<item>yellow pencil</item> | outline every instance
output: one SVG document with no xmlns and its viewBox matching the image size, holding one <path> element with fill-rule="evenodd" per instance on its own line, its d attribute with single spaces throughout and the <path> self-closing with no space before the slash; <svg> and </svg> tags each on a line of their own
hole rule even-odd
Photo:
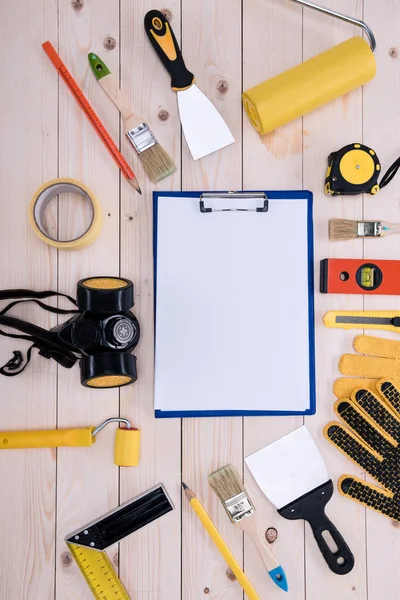
<svg viewBox="0 0 400 600">
<path fill-rule="evenodd" d="M 235 575 L 237 580 L 240 584 L 250 600 L 260 600 L 255 590 L 232 553 L 228 547 L 217 529 L 202 505 L 193 492 L 188 487 L 184 482 L 182 484 L 185 494 L 189 501 L 191 506 L 199 519 L 230 568 Z"/>
</svg>

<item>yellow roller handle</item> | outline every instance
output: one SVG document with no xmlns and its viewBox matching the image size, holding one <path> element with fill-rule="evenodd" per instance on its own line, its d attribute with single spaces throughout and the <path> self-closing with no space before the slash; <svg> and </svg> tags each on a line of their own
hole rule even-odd
<svg viewBox="0 0 400 600">
<path fill-rule="evenodd" d="M 0 432 L 0 449 L 44 448 L 68 446 L 77 447 L 90 446 L 96 441 L 92 435 L 93 427 L 87 427 L 85 428 L 26 431 L 16 431 Z"/>
</svg>

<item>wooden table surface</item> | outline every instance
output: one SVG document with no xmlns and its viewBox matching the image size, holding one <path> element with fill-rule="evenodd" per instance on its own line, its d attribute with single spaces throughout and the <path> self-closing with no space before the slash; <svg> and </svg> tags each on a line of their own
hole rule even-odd
<svg viewBox="0 0 400 600">
<path fill-rule="evenodd" d="M 377 76 L 369 85 L 260 139 L 242 111 L 240 92 L 358 33 L 354 27 L 294 5 L 287 0 L 172 0 L 156 7 L 165 10 L 183 47 L 185 60 L 200 86 L 220 110 L 235 136 L 236 144 L 194 163 L 181 136 L 176 100 L 167 76 L 144 34 L 143 15 L 154 6 L 150 0 L 17 0 L 0 3 L 3 84 L 0 116 L 3 141 L 0 166 L 3 208 L 1 221 L 1 288 L 53 289 L 74 295 L 78 279 L 99 274 L 128 276 L 136 283 L 136 312 L 144 333 L 137 349 L 139 382 L 122 390 L 89 390 L 80 386 L 78 368 L 67 370 L 36 355 L 22 376 L 1 379 L 1 429 L 6 430 L 88 426 L 121 414 L 142 429 L 142 456 L 138 468 L 118 469 L 113 463 L 114 425 L 104 430 L 93 447 L 10 451 L 0 453 L 1 600 L 85 600 L 92 597 L 64 542 L 65 535 L 155 484 L 163 481 L 177 510 L 124 540 L 110 552 L 132 600 L 238 600 L 244 597 L 238 584 L 227 576 L 227 568 L 180 494 L 181 478 L 195 489 L 253 582 L 262 600 L 285 597 L 268 578 L 252 545 L 233 529 L 207 482 L 207 474 L 230 461 L 243 470 L 243 457 L 301 425 L 303 418 L 153 419 L 153 334 L 152 189 L 121 130 L 119 115 L 91 74 L 86 53 L 96 51 L 116 75 L 134 107 L 151 121 L 160 143 L 176 158 L 177 173 L 157 186 L 159 190 L 238 189 L 308 189 L 314 192 L 315 261 L 328 257 L 400 258 L 400 238 L 334 243 L 327 241 L 327 218 L 335 217 L 400 220 L 400 176 L 377 197 L 329 199 L 322 192 L 328 153 L 352 142 L 361 141 L 374 148 L 385 168 L 400 154 L 400 0 L 322 0 L 331 7 L 365 19 L 377 35 Z M 289 582 L 288 600 L 396 600 L 400 587 L 400 525 L 335 494 L 327 510 L 355 553 L 356 565 L 350 575 L 339 577 L 328 571 L 306 525 L 281 519 L 245 471 L 244 478 L 265 528 L 276 527 L 279 536 L 273 547 L 285 568 Z M 39 241 L 29 227 L 27 207 L 33 193 L 42 183 L 59 176 L 76 178 L 91 188 L 103 206 L 105 228 L 93 246 L 77 252 L 60 252 Z M 400 308 L 399 298 L 321 295 L 316 290 L 317 415 L 305 420 L 323 455 L 334 483 L 341 473 L 364 474 L 324 440 L 322 426 L 334 417 L 332 387 L 340 354 L 351 351 L 354 332 L 324 329 L 320 320 L 327 309 Z M 125 181 L 40 46 L 49 38 L 135 169 L 144 193 L 140 197 Z M 50 208 L 48 226 L 68 237 L 81 230 L 88 217 L 79 201 L 64 199 Z M 49 329 L 57 323 L 57 316 L 25 306 L 17 313 Z M 0 364 L 5 364 L 14 349 L 25 348 L 24 342 L 0 338 Z M 288 393 L 296 393 L 296 382 L 290 378 L 290 342 L 288 338 Z M 237 344 L 238 362 L 246 349 Z M 291 316 L 296 314 L 295 293 Z"/>
</svg>

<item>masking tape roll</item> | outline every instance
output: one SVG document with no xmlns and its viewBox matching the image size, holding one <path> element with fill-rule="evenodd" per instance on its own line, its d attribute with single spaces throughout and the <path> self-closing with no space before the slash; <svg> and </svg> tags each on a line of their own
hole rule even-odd
<svg viewBox="0 0 400 600">
<path fill-rule="evenodd" d="M 33 230 L 40 239 L 47 244 L 59 249 L 70 250 L 78 250 L 86 247 L 93 243 L 99 235 L 102 224 L 102 215 L 101 208 L 96 198 L 88 188 L 79 182 L 73 179 L 54 179 L 42 185 L 35 193 L 31 201 L 29 209 L 29 219 Z M 44 222 L 44 218 L 45 210 L 51 200 L 58 195 L 65 193 L 74 193 L 83 197 L 85 201 L 89 203 L 91 208 L 91 221 L 85 232 L 80 236 L 74 239 L 66 241 L 60 241 L 52 237 L 46 228 Z"/>
<path fill-rule="evenodd" d="M 116 430 L 114 453 L 114 463 L 118 466 L 128 467 L 137 466 L 139 462 L 140 450 L 140 430 L 133 428 L 127 428 L 121 427 Z"/>
<path fill-rule="evenodd" d="M 363 85 L 372 79 L 376 72 L 376 62 L 368 43 L 360 37 L 354 37 L 244 92 L 242 97 L 245 110 L 252 124 L 260 134 L 266 134 L 291 121 Z"/>
</svg>

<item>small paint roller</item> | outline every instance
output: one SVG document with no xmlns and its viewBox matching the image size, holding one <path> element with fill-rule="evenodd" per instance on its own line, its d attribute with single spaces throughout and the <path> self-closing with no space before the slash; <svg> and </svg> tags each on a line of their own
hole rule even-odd
<svg viewBox="0 0 400 600">
<path fill-rule="evenodd" d="M 376 75 L 376 63 L 374 55 L 376 47 L 375 37 L 368 25 L 364 22 L 312 3 L 307 0 L 290 0 L 292 1 L 362 28 L 367 35 L 369 43 L 360 37 L 353 37 L 275 77 L 264 82 L 244 92 L 243 97 L 244 108 L 252 124 L 260 134 L 266 134 L 287 123 L 365 84 Z"/>
<path fill-rule="evenodd" d="M 119 427 L 116 432 L 114 451 L 114 463 L 118 466 L 130 467 L 131 466 L 137 466 L 139 462 L 140 444 L 140 430 L 133 428 L 131 424 L 127 419 L 121 418 L 109 418 L 96 428 L 90 427 L 51 430 L 19 431 L 0 432 L 0 449 L 46 448 L 57 447 L 87 447 L 92 445 L 96 440 L 96 436 L 104 427 L 113 422 L 123 423 L 125 427 Z"/>
</svg>

